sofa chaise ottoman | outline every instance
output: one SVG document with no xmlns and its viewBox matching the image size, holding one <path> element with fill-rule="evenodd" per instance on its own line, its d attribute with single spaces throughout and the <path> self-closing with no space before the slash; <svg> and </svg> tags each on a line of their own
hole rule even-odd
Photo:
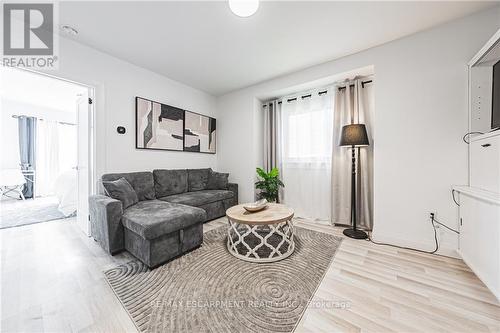
<svg viewBox="0 0 500 333">
<path fill-rule="evenodd" d="M 225 211 L 238 203 L 238 186 L 227 182 L 228 175 L 215 172 L 210 169 L 190 169 L 186 170 L 155 170 L 151 172 L 117 173 L 103 175 L 102 180 L 106 194 L 89 197 L 91 228 L 91 236 L 107 251 L 113 255 L 125 249 L 152 269 L 176 257 L 201 245 L 203 241 L 203 223 L 225 215 Z"/>
</svg>

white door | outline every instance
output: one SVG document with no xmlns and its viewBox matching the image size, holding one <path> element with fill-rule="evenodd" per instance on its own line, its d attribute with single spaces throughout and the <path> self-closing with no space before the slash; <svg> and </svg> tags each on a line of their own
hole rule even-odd
<svg viewBox="0 0 500 333">
<path fill-rule="evenodd" d="M 88 93 L 84 93 L 77 101 L 78 140 L 78 163 L 77 167 L 78 179 L 78 193 L 77 216 L 77 222 L 79 226 L 87 236 L 90 235 L 89 216 L 89 208 L 88 199 L 90 192 L 91 170 L 89 160 L 90 162 L 91 144 L 91 137 L 90 133 L 91 129 L 91 107 Z"/>
</svg>

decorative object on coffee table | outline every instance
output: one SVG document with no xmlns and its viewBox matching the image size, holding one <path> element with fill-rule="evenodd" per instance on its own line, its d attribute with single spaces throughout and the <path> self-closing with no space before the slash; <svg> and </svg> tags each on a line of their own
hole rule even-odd
<svg viewBox="0 0 500 333">
<path fill-rule="evenodd" d="M 367 134 L 365 124 L 352 124 L 350 125 L 343 126 L 339 145 L 344 146 L 351 147 L 352 151 L 352 160 L 351 183 L 351 222 L 353 227 L 343 231 L 343 234 L 351 238 L 358 239 L 365 239 L 369 236 L 362 230 L 357 229 L 356 210 L 356 159 L 355 155 L 356 147 L 358 150 L 358 157 L 360 147 L 364 147 L 369 145 L 368 135 Z"/>
<path fill-rule="evenodd" d="M 261 210 L 265 208 L 265 206 L 266 208 L 268 203 L 266 199 L 262 199 L 252 203 L 246 204 L 243 206 L 245 210 L 246 210 L 249 212 L 256 212 Z"/>
<path fill-rule="evenodd" d="M 294 228 L 292 220 L 294 213 L 293 209 L 281 204 L 270 203 L 266 208 L 259 211 L 251 213 L 245 210 L 244 205 L 239 205 L 229 208 L 226 212 L 229 224 L 228 232 L 227 245 L 228 251 L 234 256 L 240 259 L 252 262 L 265 263 L 278 261 L 286 258 L 292 254 L 295 248 L 294 235 Z"/>
</svg>

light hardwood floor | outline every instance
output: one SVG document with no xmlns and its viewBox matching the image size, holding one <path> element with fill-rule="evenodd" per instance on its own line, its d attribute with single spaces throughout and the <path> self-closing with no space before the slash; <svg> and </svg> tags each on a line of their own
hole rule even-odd
<svg viewBox="0 0 500 333">
<path fill-rule="evenodd" d="M 313 300 L 297 327 L 296 332 L 355 332 L 359 331 L 376 332 L 477 332 L 500 331 L 500 304 L 461 260 L 454 259 L 372 244 L 368 242 L 344 239 Z M 136 332 L 135 327 L 104 279 L 102 271 L 132 259 L 126 252 L 110 258 L 92 239 L 86 237 L 76 228 L 74 220 L 62 220 L 16 228 L 0 230 L 1 254 L 1 332 Z M 341 236 L 341 229 L 298 220 L 297 225 Z M 205 224 L 205 231 L 227 224 L 224 218 Z"/>
</svg>

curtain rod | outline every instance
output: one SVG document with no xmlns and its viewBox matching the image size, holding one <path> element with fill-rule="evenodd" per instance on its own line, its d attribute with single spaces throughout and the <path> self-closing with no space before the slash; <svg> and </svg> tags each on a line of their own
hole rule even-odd
<svg viewBox="0 0 500 333">
<path fill-rule="evenodd" d="M 56 121 L 57 123 L 65 125 L 69 125 L 76 126 L 77 124 L 65 122 L 62 122 Z M 12 115 L 12 118 L 20 118 L 25 117 L 27 118 L 32 116 L 20 115 Z M 42 118 L 31 117 L 41 121 L 46 121 Z"/>
<path fill-rule="evenodd" d="M 368 81 L 362 81 L 361 83 L 363 89 L 364 87 L 364 85 L 370 83 L 372 83 L 372 80 L 366 80 Z M 345 89 L 346 89 L 347 86 L 343 86 L 345 87 L 339 87 L 338 89 L 339 91 Z M 354 87 L 354 84 L 350 84 L 349 87 Z"/>
<path fill-rule="evenodd" d="M 365 84 L 372 83 L 372 80 L 368 80 L 366 81 L 362 81 L 361 83 L 363 89 L 365 85 Z M 307 94 L 309 95 L 304 95 L 299 98 L 305 99 L 306 98 L 312 97 L 312 94 Z M 326 94 L 329 92 L 326 90 L 324 91 L 322 91 L 318 92 L 318 95 Z M 293 98 L 287 99 L 287 102 L 289 102 L 297 100 L 297 97 Z M 339 91 L 347 88 L 346 87 L 346 86 L 342 87 L 339 87 L 338 89 Z M 350 84 L 349 86 L 354 88 L 354 84 Z M 282 101 L 280 101 L 276 103 L 278 104 L 282 104 Z M 267 104 L 264 104 L 263 107 L 267 107 Z"/>
<path fill-rule="evenodd" d="M 304 95 L 299 98 L 303 99 L 308 98 L 313 96 L 311 95 L 313 94 L 307 94 L 309 95 Z M 329 92 L 326 90 L 324 91 L 317 92 L 320 97 L 322 94 L 326 94 Z M 293 98 L 287 99 L 287 102 L 289 102 L 297 100 L 297 97 Z M 279 101 L 278 104 L 280 104 L 283 102 Z"/>
<path fill-rule="evenodd" d="M 311 95 L 313 94 L 307 94 L 309 95 L 304 95 L 299 98 L 303 99 L 308 98 L 313 96 Z M 326 94 L 329 92 L 326 90 L 324 91 L 322 91 L 318 92 L 319 97 L 320 96 L 324 94 Z M 287 102 L 289 102 L 297 100 L 297 97 L 293 98 L 287 99 Z M 280 101 L 276 103 L 278 104 L 282 104 L 282 101 Z M 268 105 L 266 104 L 262 106 L 265 107 Z"/>
</svg>

